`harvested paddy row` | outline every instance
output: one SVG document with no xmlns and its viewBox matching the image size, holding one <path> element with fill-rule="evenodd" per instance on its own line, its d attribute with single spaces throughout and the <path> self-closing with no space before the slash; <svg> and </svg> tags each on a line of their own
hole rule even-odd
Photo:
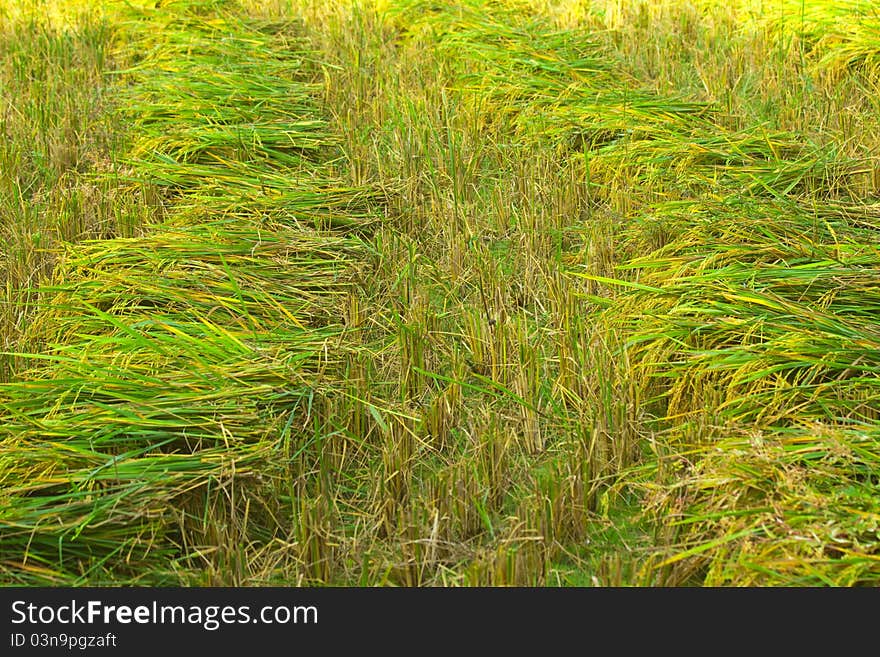
<svg viewBox="0 0 880 657">
<path fill-rule="evenodd" d="M 117 69 L 108 76 L 130 139 L 111 165 L 95 166 L 121 216 L 149 210 L 148 226 L 89 241 L 65 240 L 52 279 L 17 292 L 42 304 L 38 313 L 5 320 L 26 327 L 10 363 L 16 378 L 0 387 L 0 580 L 16 583 L 415 585 L 873 585 L 878 581 L 880 497 L 880 269 L 876 98 L 880 96 L 880 43 L 875 2 L 786 0 L 769 7 L 754 0 L 633 0 L 293 1 L 285 6 L 244 0 L 174 0 L 108 14 Z"/>
<path fill-rule="evenodd" d="M 625 320 L 629 356 L 642 376 L 644 398 L 654 405 L 660 422 L 656 439 L 658 467 L 684 451 L 689 467 L 676 473 L 677 491 L 661 503 L 674 544 L 689 546 L 672 550 L 672 581 L 684 581 L 704 566 L 707 583 L 806 585 L 868 583 L 877 578 L 876 539 L 869 528 L 878 511 L 875 479 L 880 431 L 880 333 L 878 327 L 880 254 L 875 230 L 839 218 L 825 202 L 765 201 L 731 196 L 721 203 L 690 203 L 655 211 L 647 220 L 669 222 L 678 234 L 652 254 L 631 259 L 625 267 L 642 285 L 617 299 L 619 318 Z"/>
<path fill-rule="evenodd" d="M 314 102 L 316 87 L 308 82 L 307 53 L 290 23 L 252 20 L 227 10 L 209 13 L 174 2 L 164 9 L 133 11 L 126 17 L 130 68 L 117 73 L 134 143 L 127 157 L 131 189 L 143 184 L 161 187 L 165 216 L 142 237 L 106 239 L 69 246 L 56 270 L 54 284 L 41 292 L 50 301 L 29 326 L 30 340 L 45 347 L 32 357 L 33 367 L 0 389 L 3 578 L 6 582 L 68 584 L 124 581 L 153 584 L 249 575 L 276 540 L 285 543 L 278 520 L 291 506 L 285 466 L 298 413 L 307 416 L 314 400 L 338 385 L 339 363 L 348 349 L 341 311 L 357 275 L 363 251 L 357 238 L 327 231 L 338 224 L 349 232 L 374 220 L 367 193 L 342 186 L 320 162 L 332 140 Z"/>
</svg>

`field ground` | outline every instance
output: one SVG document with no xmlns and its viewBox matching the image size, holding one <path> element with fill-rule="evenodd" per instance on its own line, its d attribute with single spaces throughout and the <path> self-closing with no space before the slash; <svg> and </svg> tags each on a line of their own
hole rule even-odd
<svg viewBox="0 0 880 657">
<path fill-rule="evenodd" d="M 0 0 L 0 583 L 11 585 L 851 586 L 880 584 L 880 13 L 869 0 L 464 0 L 454 3 L 413 0 L 180 0 L 89 3 L 57 0 Z"/>
</svg>

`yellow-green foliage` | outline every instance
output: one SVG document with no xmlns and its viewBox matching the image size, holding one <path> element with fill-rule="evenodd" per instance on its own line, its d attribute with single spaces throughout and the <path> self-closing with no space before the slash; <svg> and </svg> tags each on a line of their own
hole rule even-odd
<svg viewBox="0 0 880 657">
<path fill-rule="evenodd" d="M 3 0 L 1 84 L 0 177 L 3 366 L 0 393 L 0 541 L 2 582 L 31 584 L 690 585 L 875 585 L 879 580 L 880 250 L 879 14 L 871 2 L 802 0 L 468 0 L 452 3 L 417 0 L 180 0 L 96 5 Z"/>
</svg>

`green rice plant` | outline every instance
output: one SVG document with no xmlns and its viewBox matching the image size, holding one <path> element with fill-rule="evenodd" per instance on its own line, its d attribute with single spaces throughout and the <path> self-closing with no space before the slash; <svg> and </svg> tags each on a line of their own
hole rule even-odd
<svg viewBox="0 0 880 657">
<path fill-rule="evenodd" d="M 0 317 L 7 381 L 0 386 L 0 581 L 13 584 L 554 585 L 871 585 L 877 582 L 878 305 L 875 9 L 868 2 L 707 2 L 479 0 L 448 4 L 406 0 L 263 3 L 230 0 L 112 3 L 85 12 L 51 1 L 0 0 L 3 88 L 22 93 L 21 111 L 1 96 L 0 181 L 6 314 Z"/>
<path fill-rule="evenodd" d="M 874 3 L 861 0 L 848 0 L 844 2 L 829 2 L 825 0 L 787 0 L 766 14 L 764 19 L 778 39 L 790 39 L 793 34 L 806 41 L 815 66 L 820 70 L 827 71 L 836 77 L 846 69 L 864 68 L 876 76 L 878 54 L 880 47 L 880 16 Z"/>
<path fill-rule="evenodd" d="M 85 7 L 68 8 L 78 14 L 67 23 L 53 23 L 36 3 L 14 7 L 4 3 L 0 10 L 0 176 L 0 278 L 4 292 L 0 298 L 0 329 L 4 350 L 22 349 L 24 330 L 40 300 L 37 287 L 49 277 L 61 242 L 138 229 L 141 220 L 119 222 L 101 198 L 108 188 L 95 184 L 93 172 L 110 168 L 108 154 L 112 140 L 112 102 L 105 96 L 101 76 L 108 64 L 112 32 L 106 22 Z M 14 357 L 0 357 L 0 380 L 7 380 L 18 369 Z M 138 204 L 133 194 L 130 206 Z"/>
<path fill-rule="evenodd" d="M 675 548 L 653 567 L 667 583 L 696 582 L 717 586 L 872 586 L 877 580 L 878 549 L 877 540 L 876 424 L 846 429 L 817 423 L 770 434 L 759 431 L 733 431 L 699 457 L 699 465 L 680 479 L 682 496 L 674 507 L 665 499 L 662 512 L 672 514 L 668 523 L 674 533 Z"/>
<path fill-rule="evenodd" d="M 142 135 L 128 156 L 133 178 L 194 195 L 195 207 L 211 206 L 221 213 L 282 216 L 285 223 L 299 223 L 305 214 L 305 225 L 344 227 L 370 223 L 376 215 L 369 209 L 381 198 L 374 191 L 345 187 L 316 170 L 315 163 L 326 160 L 335 139 L 313 109 L 317 87 L 307 79 L 309 63 L 294 23 L 247 20 L 228 11 L 216 19 L 190 13 L 159 12 L 146 14 L 155 25 L 165 25 L 158 33 L 170 35 L 154 46 L 150 35 L 129 46 L 129 59 L 140 59 L 136 65 L 118 73 L 138 80 L 125 94 L 126 111 Z M 230 49 L 237 49 L 238 58 L 229 58 Z"/>
<path fill-rule="evenodd" d="M 818 202 L 800 204 L 733 199 L 720 204 L 680 203 L 661 208 L 632 234 L 643 241 L 646 225 L 664 223 L 665 238 L 650 254 L 628 260 L 616 305 L 628 317 L 626 353 L 644 387 L 643 395 L 657 405 L 663 431 L 661 440 L 675 451 L 697 448 L 701 456 L 664 501 L 661 514 L 669 514 L 673 548 L 662 567 L 673 568 L 665 576 L 678 583 L 697 577 L 714 584 L 729 576 L 741 583 L 855 583 L 846 577 L 870 577 L 870 567 L 857 576 L 843 562 L 830 567 L 824 580 L 815 575 L 813 557 L 790 561 L 780 576 L 761 558 L 789 549 L 774 543 L 751 552 L 765 531 L 765 509 L 773 508 L 777 482 L 788 478 L 793 464 L 758 453 L 743 452 L 747 445 L 800 443 L 814 432 L 836 437 L 834 442 L 816 438 L 814 458 L 821 459 L 848 449 L 869 449 L 877 420 L 880 341 L 876 325 L 878 252 L 872 231 Z M 758 463 L 762 483 L 743 484 L 731 459 L 734 452 L 739 462 Z M 870 491 L 873 484 L 852 470 L 849 481 L 841 470 L 836 485 Z M 736 501 L 746 489 L 755 514 Z M 871 563 L 871 547 L 865 554 L 850 553 L 857 562 Z M 840 516 L 838 532 L 850 522 Z"/>
<path fill-rule="evenodd" d="M 580 31 L 555 29 L 546 21 L 528 17 L 511 5 L 474 2 L 438 11 L 428 11 L 420 21 L 411 15 L 426 9 L 419 3 L 402 3 L 391 16 L 404 13 L 408 30 L 418 35 L 427 29 L 445 56 L 452 61 L 461 60 L 457 53 L 466 53 L 463 70 L 454 84 L 472 94 L 484 117 L 501 127 L 511 122 L 523 136 L 553 140 L 582 139 L 592 144 L 618 141 L 629 131 L 651 131 L 656 123 L 702 112 L 705 108 L 700 104 L 670 97 L 661 99 L 640 92 L 636 81 L 611 60 L 596 41 Z"/>
<path fill-rule="evenodd" d="M 129 71 L 125 110 L 137 115 L 127 184 L 174 183 L 176 193 L 166 223 L 155 225 L 147 236 L 84 243 L 68 247 L 50 285 L 39 290 L 43 306 L 28 328 L 29 342 L 40 351 L 13 354 L 35 365 L 0 391 L 3 498 L 3 581 L 23 583 L 157 583 L 197 581 L 200 568 L 223 583 L 273 576 L 297 566 L 289 559 L 270 558 L 273 570 L 257 575 L 260 559 L 294 536 L 290 507 L 285 503 L 286 457 L 301 434 L 294 421 L 300 409 L 334 390 L 349 338 L 341 321 L 363 251 L 361 240 L 326 233 L 331 224 L 351 225 L 372 214 L 369 194 L 343 187 L 329 176 L 316 155 L 301 158 L 286 151 L 316 152 L 329 142 L 293 53 L 281 60 L 272 44 L 287 27 L 248 23 L 229 14 L 229 4 L 185 5 L 133 13 L 127 29 L 144 34 L 164 56 L 145 59 Z M 221 50 L 204 48 L 205 66 L 185 67 L 188 48 L 202 48 L 220 34 L 231 35 Z M 170 25 L 168 49 L 143 28 L 152 22 Z M 190 104 L 169 121 L 167 112 L 175 96 Z M 300 226 L 302 216 L 320 216 L 320 231 Z M 166 110 L 155 105 L 156 96 L 165 93 Z M 289 85 L 273 84 L 275 78 L 290 78 Z"/>
</svg>

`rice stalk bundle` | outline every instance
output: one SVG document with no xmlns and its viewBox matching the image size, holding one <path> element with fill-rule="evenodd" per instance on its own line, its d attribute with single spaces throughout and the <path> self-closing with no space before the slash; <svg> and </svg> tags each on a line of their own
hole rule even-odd
<svg viewBox="0 0 880 657">
<path fill-rule="evenodd" d="M 877 543 L 866 530 L 876 516 L 877 479 L 874 475 L 880 430 L 880 252 L 876 245 L 876 230 L 840 211 L 840 205 L 731 197 L 726 203 L 676 203 L 660 209 L 633 228 L 632 254 L 650 245 L 644 241 L 655 225 L 655 241 L 648 255 L 632 257 L 623 268 L 615 303 L 627 341 L 627 358 L 633 362 L 633 373 L 663 427 L 658 439 L 672 454 L 685 450 L 692 464 L 666 494 L 654 497 L 672 537 L 667 560 L 669 581 L 683 582 L 698 576 L 706 583 L 849 584 L 871 581 L 877 576 Z M 820 509 L 811 508 L 824 490 L 843 505 L 832 509 L 825 498 Z"/>
<path fill-rule="evenodd" d="M 132 119 L 128 178 L 131 185 L 166 184 L 167 217 L 143 236 L 80 243 L 68 248 L 41 298 L 47 300 L 29 329 L 31 344 L 43 345 L 40 352 L 17 355 L 34 364 L 15 381 L 0 388 L 0 580 L 15 583 L 174 583 L 199 581 L 202 567 L 227 582 L 274 576 L 275 569 L 259 573 L 259 557 L 294 534 L 290 502 L 290 457 L 321 397 L 338 392 L 353 343 L 344 325 L 344 303 L 357 285 L 364 248 L 357 236 L 328 232 L 334 227 L 361 228 L 374 219 L 377 194 L 341 185 L 325 159 L 333 145 L 302 64 L 310 56 L 288 26 L 240 17 L 232 3 L 208 1 L 132 9 L 123 54 L 148 53 L 125 73 L 124 109 Z M 272 567 L 284 571 L 296 557 L 283 549 Z"/>
</svg>

